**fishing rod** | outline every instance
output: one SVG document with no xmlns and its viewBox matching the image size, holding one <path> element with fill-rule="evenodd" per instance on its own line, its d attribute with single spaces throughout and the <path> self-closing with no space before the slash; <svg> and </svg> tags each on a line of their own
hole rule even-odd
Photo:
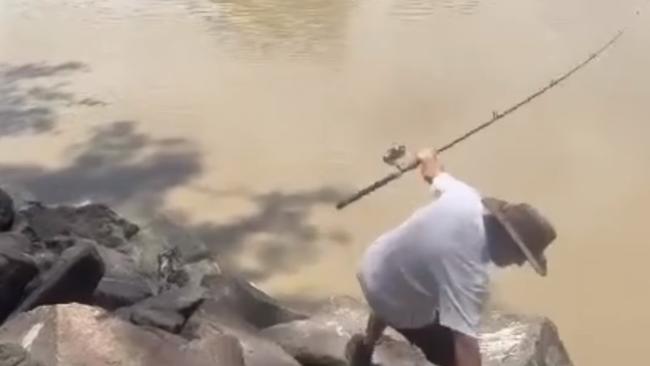
<svg viewBox="0 0 650 366">
<path fill-rule="evenodd" d="M 453 147 L 477 133 L 488 127 L 532 101 L 567 79 L 576 72 L 598 57 L 606 50 L 620 39 L 624 32 L 624 28 L 615 34 L 611 39 L 600 48 L 591 54 L 585 60 L 556 79 L 552 79 L 550 83 L 531 94 L 524 99 L 502 112 L 493 112 L 492 118 L 463 134 L 447 144 L 436 150 L 439 154 Z M 402 144 L 402 146 L 392 146 L 384 156 L 384 162 L 398 169 L 394 172 L 389 174 L 337 203 L 336 208 L 340 210 L 378 189 L 399 178 L 407 172 L 415 169 L 419 166 L 420 162 L 416 159 L 405 166 L 404 167 L 394 162 L 405 155 L 406 149 Z"/>
</svg>

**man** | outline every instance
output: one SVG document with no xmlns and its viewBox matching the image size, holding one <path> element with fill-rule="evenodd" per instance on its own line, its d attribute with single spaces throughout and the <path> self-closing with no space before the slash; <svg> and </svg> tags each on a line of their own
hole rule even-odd
<svg viewBox="0 0 650 366">
<path fill-rule="evenodd" d="M 545 248 L 557 237 L 555 231 L 549 222 L 533 208 L 526 204 L 513 205 L 494 198 L 482 198 L 476 190 L 445 172 L 433 149 L 426 149 L 417 154 L 422 176 L 439 198 L 420 209 L 398 227 L 384 234 L 368 248 L 362 259 L 358 277 L 364 295 L 372 311 L 365 335 L 357 335 L 352 338 L 346 350 L 348 359 L 352 366 L 370 366 L 374 346 L 387 326 L 394 328 L 423 351 L 429 361 L 439 366 L 481 366 L 478 332 L 481 314 L 488 290 L 488 269 L 490 262 L 502 267 L 515 264 L 521 265 L 528 261 L 541 276 L 546 274 Z"/>
</svg>

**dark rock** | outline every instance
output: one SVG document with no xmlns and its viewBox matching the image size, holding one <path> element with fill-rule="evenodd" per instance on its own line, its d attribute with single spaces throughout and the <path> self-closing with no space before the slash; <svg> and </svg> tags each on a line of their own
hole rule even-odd
<svg viewBox="0 0 650 366">
<path fill-rule="evenodd" d="M 150 285 L 143 277 L 123 278 L 111 276 L 105 276 L 99 283 L 95 291 L 92 303 L 107 310 L 114 310 L 123 307 L 132 305 L 151 297 L 153 293 Z"/>
<path fill-rule="evenodd" d="M 20 314 L 5 324 L 0 330 L 0 342 L 8 342 L 20 344 L 31 353 L 32 357 L 44 366 L 104 366 L 127 365 L 150 366 L 244 366 L 236 360 L 240 350 L 238 344 L 232 340 L 215 339 L 212 345 L 225 355 L 222 359 L 205 348 L 206 344 L 195 344 L 172 334 L 144 329 L 122 320 L 100 309 L 78 304 L 43 306 L 26 313 Z M 226 360 L 230 357 L 230 362 L 218 362 Z"/>
<path fill-rule="evenodd" d="M 41 366 L 38 362 L 34 361 L 27 351 L 24 348 L 17 344 L 9 343 L 2 343 L 0 346 L 0 366 Z"/>
<path fill-rule="evenodd" d="M 227 311 L 223 311 L 221 304 L 211 299 L 206 299 L 188 321 L 183 330 L 183 335 L 188 338 L 194 338 L 204 342 L 209 342 L 213 339 L 225 335 L 236 337 L 240 341 L 246 366 L 301 366 L 298 362 L 275 343 L 258 335 L 258 330 L 238 317 Z"/>
<path fill-rule="evenodd" d="M 351 299 L 337 299 L 308 319 L 277 325 L 262 331 L 261 334 L 275 341 L 302 363 L 314 366 L 345 365 L 345 347 L 349 339 L 355 334 L 363 333 L 367 316 L 367 310 L 365 306 Z M 572 364 L 553 324 L 548 319 L 515 315 L 508 315 L 496 312 L 486 315 L 480 341 L 485 366 L 571 366 Z M 406 343 L 403 337 L 390 329 L 379 343 L 374 355 L 373 361 L 381 365 L 428 365 L 421 353 Z"/>
<path fill-rule="evenodd" d="M 226 275 L 217 275 L 206 277 L 202 283 L 205 287 L 209 289 L 209 296 L 215 308 L 219 308 L 222 313 L 229 313 L 239 318 L 249 324 L 258 329 L 266 328 L 278 324 L 307 318 L 306 316 L 288 308 L 255 287 L 246 280 L 232 276 Z"/>
<path fill-rule="evenodd" d="M 75 302 L 90 302 L 96 287 L 103 275 L 105 269 L 104 264 L 95 246 L 85 241 L 80 241 L 74 246 L 64 251 L 52 268 L 34 280 L 33 284 L 28 285 L 34 289 L 14 311 L 13 314 L 30 310 L 40 305 Z"/>
<path fill-rule="evenodd" d="M 121 252 L 101 246 L 96 246 L 105 264 L 106 270 L 104 275 L 96 289 L 93 298 L 94 304 L 108 310 L 114 310 L 118 308 L 132 305 L 154 295 L 154 279 L 149 278 L 145 274 L 140 272 L 138 264 L 132 257 Z"/>
<path fill-rule="evenodd" d="M 15 250 L 16 248 L 9 245 L 3 245 L 0 249 L 0 323 L 17 307 L 23 297 L 24 290 L 27 284 L 37 275 L 38 271 L 35 263 L 32 258 L 20 252 Z M 4 237 L 1 244 L 10 244 L 13 242 Z"/>
<path fill-rule="evenodd" d="M 184 316 L 177 312 L 148 308 L 139 308 L 130 313 L 130 321 L 136 325 L 154 327 L 164 330 L 168 332 L 179 334 L 186 320 Z"/>
<path fill-rule="evenodd" d="M 94 240 L 100 245 L 111 248 L 118 248 L 126 251 L 129 247 L 127 241 L 138 233 L 139 227 L 122 218 L 104 204 L 88 204 L 80 206 L 47 206 L 36 203 L 32 203 L 19 211 L 26 221 L 25 230 L 29 229 L 40 240 L 45 242 L 60 236 L 72 236 Z"/>
<path fill-rule="evenodd" d="M 4 191 L 5 190 L 0 189 L 0 231 L 7 231 L 11 229 L 14 222 L 15 213 L 14 208 L 14 203 L 12 197 Z"/>
<path fill-rule="evenodd" d="M 118 315 L 134 324 L 159 328 L 174 333 L 179 333 L 187 320 L 194 312 L 204 300 L 206 295 L 205 289 L 196 287 L 189 287 L 185 288 L 173 289 L 157 296 L 146 299 L 130 307 L 122 308 L 118 310 Z"/>
</svg>

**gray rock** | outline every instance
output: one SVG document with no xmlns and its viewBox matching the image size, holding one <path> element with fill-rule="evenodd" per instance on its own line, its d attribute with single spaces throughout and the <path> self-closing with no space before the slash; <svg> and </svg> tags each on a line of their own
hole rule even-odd
<svg viewBox="0 0 650 366">
<path fill-rule="evenodd" d="M 544 317 L 515 314 L 508 314 L 497 312 L 491 312 L 485 320 L 481 340 L 481 346 L 485 364 L 489 366 L 569 366 L 573 365 L 569 355 L 559 335 L 558 329 L 550 319 Z"/>
<path fill-rule="evenodd" d="M 105 273 L 93 295 L 93 304 L 108 310 L 114 310 L 118 308 L 132 305 L 154 295 L 155 279 L 150 278 L 140 271 L 136 262 L 133 257 L 113 249 L 100 246 L 96 246 L 100 255 L 105 264 L 106 269 Z"/>
<path fill-rule="evenodd" d="M 244 366 L 237 362 L 238 344 L 232 340 L 214 339 L 212 344 L 224 357 L 212 354 L 200 344 L 192 343 L 172 334 L 144 329 L 115 317 L 101 309 L 79 304 L 44 306 L 19 315 L 8 322 L 0 329 L 0 342 L 9 342 L 19 344 L 29 351 L 34 359 L 46 366 L 119 366 Z M 230 356 L 230 362 L 220 362 L 228 359 Z"/>
<path fill-rule="evenodd" d="M 15 212 L 14 209 L 14 203 L 12 197 L 7 193 L 4 190 L 0 189 L 0 231 L 7 231 L 11 229 L 14 221 Z"/>
<path fill-rule="evenodd" d="M 180 333 L 181 329 L 188 319 L 205 299 L 205 288 L 187 288 L 173 289 L 157 296 L 146 299 L 132 306 L 118 310 L 118 315 L 138 325 L 156 327 L 174 333 Z"/>
<path fill-rule="evenodd" d="M 363 333 L 368 312 L 364 306 L 354 300 L 345 298 L 337 298 L 325 306 L 310 318 L 277 325 L 263 330 L 260 335 L 272 340 L 280 345 L 303 365 L 316 366 L 347 366 L 347 361 L 345 357 L 345 349 L 348 342 L 353 335 Z M 379 342 L 374 352 L 373 363 L 384 366 L 430 366 L 420 351 L 414 347 L 410 346 L 402 337 L 393 331 L 389 331 Z"/>
<path fill-rule="evenodd" d="M 23 298 L 25 286 L 37 275 L 38 270 L 33 259 L 17 250 L 10 245 L 2 246 L 0 249 L 0 323 L 13 311 Z M 6 240 L 0 240 L 1 244 L 12 244 Z"/>
<path fill-rule="evenodd" d="M 29 354 L 24 348 L 17 344 L 9 343 L 0 343 L 0 366 L 41 366 L 38 362 L 33 360 Z"/>
<path fill-rule="evenodd" d="M 196 352 L 209 355 L 209 356 L 212 361 L 214 366 L 219 366 L 223 365 L 232 366 L 246 366 L 243 355 L 244 351 L 239 340 L 235 337 L 223 334 L 218 334 L 210 337 L 194 340 L 190 342 L 188 348 Z"/>
<path fill-rule="evenodd" d="M 128 240 L 137 234 L 139 230 L 138 226 L 118 216 L 113 210 L 102 204 L 89 204 L 78 206 L 47 206 L 37 203 L 31 203 L 19 211 L 20 215 L 24 218 L 26 225 L 25 229 L 29 228 L 31 232 L 38 240 L 45 241 L 61 236 L 71 236 L 94 240 L 100 245 L 111 248 L 117 248 L 125 251 L 129 250 Z"/>
<path fill-rule="evenodd" d="M 314 366 L 345 365 L 345 346 L 352 335 L 363 333 L 368 312 L 365 306 L 351 299 L 339 298 L 325 306 L 309 319 L 274 326 L 262 331 L 261 335 L 273 340 L 279 344 L 303 364 Z M 480 342 L 485 366 L 572 366 L 571 361 L 558 335 L 557 329 L 548 319 L 504 314 L 496 312 L 490 314 L 485 318 Z M 423 357 L 421 352 L 408 344 L 401 335 L 390 329 L 379 343 L 374 355 L 373 362 L 379 365 L 430 365 Z"/>
<path fill-rule="evenodd" d="M 12 315 L 32 309 L 40 305 L 75 302 L 91 302 L 93 294 L 104 272 L 105 268 L 100 256 L 95 246 L 84 241 L 80 241 L 72 247 L 64 251 L 60 257 L 51 269 L 34 280 L 28 287 L 34 289 L 29 294 L 14 311 Z"/>
<path fill-rule="evenodd" d="M 231 313 L 223 310 L 220 304 L 211 299 L 206 299 L 188 321 L 183 330 L 183 335 L 188 338 L 200 340 L 206 342 L 224 335 L 235 337 L 240 341 L 246 366 L 301 366 L 298 362 L 275 343 L 258 335 L 257 329 Z"/>
<path fill-rule="evenodd" d="M 19 233 L 11 232 L 6 232 L 4 233 L 0 233 L 0 248 L 7 249 L 11 249 L 12 251 L 25 253 L 30 254 L 31 248 L 31 243 L 27 237 Z"/>
<path fill-rule="evenodd" d="M 122 307 L 130 306 L 153 296 L 152 286 L 148 282 L 145 277 L 141 276 L 126 277 L 110 275 L 106 275 L 101 279 L 93 295 L 92 304 L 103 308 L 107 310 L 115 310 Z"/>
<path fill-rule="evenodd" d="M 222 313 L 229 313 L 239 318 L 249 324 L 258 329 L 266 328 L 277 324 L 289 322 L 302 319 L 306 319 L 306 315 L 297 312 L 285 306 L 258 289 L 246 280 L 234 276 L 226 275 L 207 276 L 202 283 L 209 291 L 209 296 L 212 301 L 213 307 L 218 307 Z"/>
</svg>

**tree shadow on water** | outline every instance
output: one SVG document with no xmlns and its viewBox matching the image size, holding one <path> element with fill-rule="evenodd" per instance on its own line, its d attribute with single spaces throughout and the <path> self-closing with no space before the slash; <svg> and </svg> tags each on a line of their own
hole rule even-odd
<svg viewBox="0 0 650 366">
<path fill-rule="evenodd" d="M 52 203 L 69 203 L 89 200 L 101 202 L 116 206 L 130 204 L 144 215 L 151 215 L 158 211 L 162 205 L 165 194 L 171 189 L 187 182 L 201 172 L 198 151 L 187 141 L 180 139 L 157 139 L 137 131 L 135 121 L 117 121 L 102 126 L 94 130 L 86 142 L 70 147 L 69 153 L 72 157 L 69 164 L 57 169 L 51 169 L 38 165 L 0 165 L 0 181 L 25 189 L 35 195 L 37 199 Z"/>
<path fill-rule="evenodd" d="M 314 210 L 333 207 L 335 202 L 343 196 L 341 190 L 331 187 L 324 187 L 293 192 L 279 191 L 257 194 L 242 192 L 232 193 L 228 195 L 243 196 L 254 204 L 253 212 L 224 223 L 203 223 L 187 226 L 189 230 L 197 234 L 215 255 L 222 266 L 228 271 L 235 272 L 250 280 L 257 281 L 266 279 L 276 274 L 291 273 L 318 260 L 322 249 L 319 245 L 347 245 L 350 240 L 348 233 L 340 229 L 326 230 L 313 219 Z M 257 263 L 252 269 L 239 266 L 236 260 L 245 253 Z"/>
<path fill-rule="evenodd" d="M 29 133 L 36 134 L 49 132 L 54 129 L 57 121 L 57 109 L 62 107 L 79 106 L 90 107 L 104 105 L 104 102 L 91 98 L 79 98 L 72 93 L 66 91 L 67 81 L 70 76 L 76 73 L 88 71 L 88 66 L 79 62 L 67 62 L 58 64 L 32 63 L 18 65 L 0 64 L 0 136 L 8 136 Z"/>
</svg>

